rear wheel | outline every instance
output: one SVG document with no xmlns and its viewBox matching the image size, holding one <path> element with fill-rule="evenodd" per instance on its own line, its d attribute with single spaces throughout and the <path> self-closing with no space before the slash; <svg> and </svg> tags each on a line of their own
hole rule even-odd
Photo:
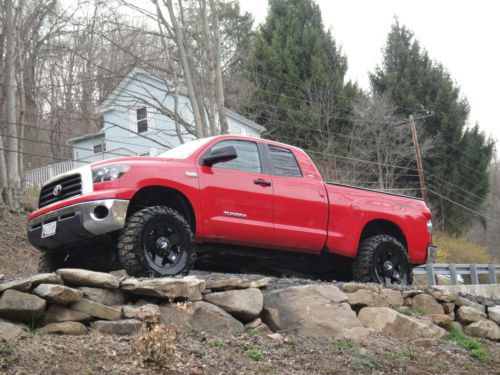
<svg viewBox="0 0 500 375">
<path fill-rule="evenodd" d="M 118 254 L 120 262 L 130 276 L 165 276 L 183 274 L 188 274 L 194 265 L 195 257 L 195 246 L 193 233 L 183 216 L 171 208 L 160 206 L 156 206 L 143 209 L 131 215 L 119 237 L 118 246 Z"/>
<path fill-rule="evenodd" d="M 354 280 L 364 282 L 375 282 L 388 285 L 411 285 L 413 278 L 411 263 L 405 248 L 398 240 L 391 236 L 387 235 L 376 235 L 362 241 L 360 245 L 357 258 L 353 265 L 353 274 Z"/>
<path fill-rule="evenodd" d="M 42 252 L 39 257 L 38 270 L 39 273 L 52 273 L 58 269 L 63 267 L 64 262 L 60 255 L 50 253 Z"/>
</svg>

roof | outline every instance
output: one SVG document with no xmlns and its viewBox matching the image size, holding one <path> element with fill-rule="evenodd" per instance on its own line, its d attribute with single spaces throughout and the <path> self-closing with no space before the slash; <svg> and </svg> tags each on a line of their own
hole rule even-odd
<svg viewBox="0 0 500 375">
<path fill-rule="evenodd" d="M 147 76 L 163 85 L 167 85 L 170 84 L 146 71 L 139 68 L 133 68 L 126 76 L 103 101 L 96 108 L 96 112 L 101 114 L 114 108 L 114 103 L 116 99 L 122 92 L 130 82 L 137 79 L 136 76 L 141 74 Z M 238 121 L 260 133 L 264 131 L 266 128 L 237 113 L 226 108 L 226 115 Z M 184 96 L 188 96 L 187 91 L 185 87 L 179 87 L 179 93 Z"/>
<path fill-rule="evenodd" d="M 105 137 L 104 128 L 95 133 L 92 133 L 76 137 L 68 139 L 67 142 L 68 144 L 72 144 L 79 141 L 88 139 L 104 137 L 104 135 Z"/>
</svg>

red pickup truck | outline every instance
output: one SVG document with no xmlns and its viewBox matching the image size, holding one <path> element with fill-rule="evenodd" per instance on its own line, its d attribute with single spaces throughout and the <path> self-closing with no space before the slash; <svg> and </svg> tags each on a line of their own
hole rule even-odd
<svg viewBox="0 0 500 375">
<path fill-rule="evenodd" d="M 99 256 L 126 269 L 130 275 L 166 275 L 187 274 L 193 267 L 196 249 L 208 245 L 229 245 L 250 250 L 285 251 L 302 254 L 335 254 L 351 259 L 354 280 L 387 283 L 412 283 L 412 266 L 424 263 L 434 250 L 431 241 L 431 213 L 423 201 L 415 198 L 324 182 L 314 163 L 303 150 L 289 145 L 261 139 L 226 135 L 200 139 L 180 145 L 156 157 L 134 157 L 113 159 L 91 164 L 58 176 L 48 181 L 41 189 L 38 210 L 29 215 L 28 238 L 32 246 L 41 251 L 40 271 L 51 271 L 65 265 L 91 267 Z"/>
</svg>

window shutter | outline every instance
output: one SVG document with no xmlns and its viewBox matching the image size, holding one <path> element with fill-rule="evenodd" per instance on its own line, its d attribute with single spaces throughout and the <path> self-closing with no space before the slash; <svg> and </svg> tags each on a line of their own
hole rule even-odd
<svg viewBox="0 0 500 375">
<path fill-rule="evenodd" d="M 155 129 L 155 121 L 154 123 L 155 115 L 155 109 L 150 107 L 147 107 L 147 113 L 148 129 Z"/>
</svg>

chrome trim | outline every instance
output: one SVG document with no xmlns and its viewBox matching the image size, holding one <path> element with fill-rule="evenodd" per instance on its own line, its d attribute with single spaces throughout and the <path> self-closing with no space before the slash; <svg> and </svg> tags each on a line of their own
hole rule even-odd
<svg viewBox="0 0 500 375">
<path fill-rule="evenodd" d="M 98 200 L 79 203 L 61 208 L 41 215 L 31 219 L 28 223 L 28 230 L 40 223 L 51 219 L 60 217 L 70 213 L 80 211 L 82 216 L 84 229 L 95 235 L 103 234 L 124 228 L 127 210 L 129 204 L 129 200 L 113 199 L 104 199 L 102 200 Z M 105 206 L 109 211 L 108 215 L 102 219 L 95 219 L 93 213 L 94 208 L 101 205 Z"/>
</svg>

